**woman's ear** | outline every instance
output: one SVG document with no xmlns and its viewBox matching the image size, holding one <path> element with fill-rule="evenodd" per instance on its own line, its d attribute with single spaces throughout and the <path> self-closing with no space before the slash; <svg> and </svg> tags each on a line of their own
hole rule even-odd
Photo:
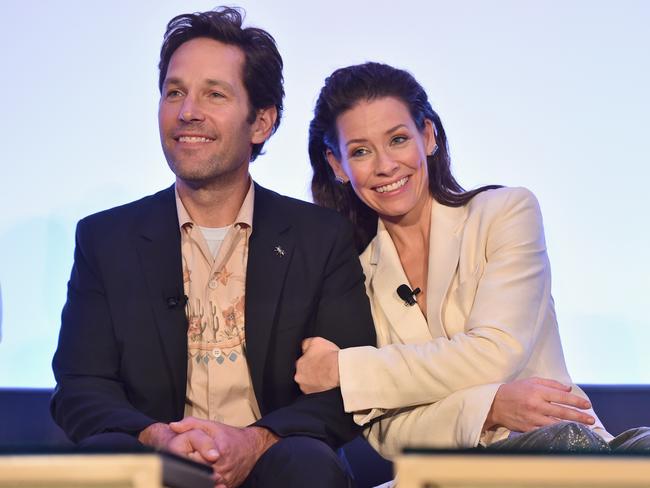
<svg viewBox="0 0 650 488">
<path fill-rule="evenodd" d="M 346 183 L 350 180 L 344 171 L 340 162 L 329 148 L 328 150 L 327 148 L 326 153 L 327 160 L 330 166 L 333 171 L 336 178 L 340 183 Z"/>
<path fill-rule="evenodd" d="M 430 119 L 425 119 L 424 129 L 422 133 L 425 145 L 426 155 L 432 155 L 437 147 L 437 145 L 433 123 Z"/>
</svg>

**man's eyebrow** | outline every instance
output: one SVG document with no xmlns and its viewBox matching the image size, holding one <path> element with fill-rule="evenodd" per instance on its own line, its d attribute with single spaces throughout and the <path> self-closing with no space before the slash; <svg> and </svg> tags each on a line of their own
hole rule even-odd
<svg viewBox="0 0 650 488">
<path fill-rule="evenodd" d="M 204 82 L 204 84 L 211 87 L 215 86 L 224 88 L 230 91 L 233 91 L 233 88 L 231 84 L 225 81 L 221 80 L 208 78 Z M 164 86 L 175 85 L 182 85 L 184 84 L 182 79 L 178 77 L 170 77 L 165 79 L 163 84 Z"/>
<path fill-rule="evenodd" d="M 174 77 L 167 77 L 169 78 L 165 78 L 163 82 L 163 86 L 170 85 L 177 85 L 182 84 L 182 82 L 180 78 Z"/>
<path fill-rule="evenodd" d="M 210 79 L 206 79 L 206 84 L 210 86 L 220 86 L 225 88 L 231 91 L 233 90 L 233 88 L 231 84 L 227 82 L 222 80 Z"/>
</svg>

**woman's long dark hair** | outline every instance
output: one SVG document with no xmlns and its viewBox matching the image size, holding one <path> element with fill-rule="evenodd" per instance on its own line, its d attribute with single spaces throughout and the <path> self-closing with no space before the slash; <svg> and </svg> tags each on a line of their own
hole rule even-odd
<svg viewBox="0 0 650 488">
<path fill-rule="evenodd" d="M 355 228 L 355 242 L 360 253 L 376 234 L 377 214 L 359 199 L 350 185 L 338 183 L 326 157 L 327 150 L 331 151 L 337 159 L 341 158 L 338 141 L 336 123 L 338 116 L 352 108 L 360 101 L 368 101 L 386 97 L 393 97 L 405 103 L 418 129 L 423 130 L 427 119 L 433 123 L 438 149 L 432 156 L 428 156 L 429 189 L 434 199 L 441 204 L 454 207 L 463 206 L 479 193 L 500 186 L 491 185 L 465 192 L 451 173 L 447 140 L 444 128 L 439 117 L 430 105 L 426 92 L 410 73 L 384 64 L 371 62 L 339 69 L 327 78 L 316 103 L 309 131 L 309 154 L 313 172 L 311 188 L 314 202 L 322 206 L 334 209 L 351 220 Z"/>
</svg>

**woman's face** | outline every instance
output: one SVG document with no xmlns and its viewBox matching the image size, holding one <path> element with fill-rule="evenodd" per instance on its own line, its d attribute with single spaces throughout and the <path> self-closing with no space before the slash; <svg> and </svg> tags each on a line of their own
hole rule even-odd
<svg viewBox="0 0 650 488">
<path fill-rule="evenodd" d="M 337 177 L 350 182 L 358 197 L 384 220 L 398 220 L 421 208 L 429 198 L 427 157 L 435 148 L 435 137 L 431 121 L 426 119 L 423 131 L 418 130 L 406 105 L 397 98 L 387 97 L 368 101 L 361 101 L 337 118 L 337 128 L 339 143 L 340 161 L 328 150 L 328 160 Z"/>
</svg>

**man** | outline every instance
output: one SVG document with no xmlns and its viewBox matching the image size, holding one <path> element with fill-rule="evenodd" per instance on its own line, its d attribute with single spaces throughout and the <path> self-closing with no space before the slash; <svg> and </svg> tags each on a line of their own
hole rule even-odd
<svg viewBox="0 0 650 488">
<path fill-rule="evenodd" d="M 272 37 L 262 29 L 243 28 L 239 11 L 224 7 L 216 11 L 178 16 L 170 21 L 161 51 L 159 125 L 162 148 L 176 179 L 174 186 L 138 201 L 85 218 L 78 224 L 74 263 L 53 367 L 57 384 L 51 407 L 55 420 L 73 440 L 82 444 L 123 446 L 136 441 L 212 464 L 218 486 L 347 486 L 348 480 L 331 448 L 346 442 L 358 432 L 351 418 L 344 414 L 339 390 L 303 396 L 292 379 L 302 340 L 311 335 L 325 336 L 342 347 L 374 343 L 375 338 L 361 272 L 349 228 L 337 215 L 318 207 L 281 196 L 252 183 L 248 167 L 280 122 L 282 107 L 282 61 Z"/>
</svg>

